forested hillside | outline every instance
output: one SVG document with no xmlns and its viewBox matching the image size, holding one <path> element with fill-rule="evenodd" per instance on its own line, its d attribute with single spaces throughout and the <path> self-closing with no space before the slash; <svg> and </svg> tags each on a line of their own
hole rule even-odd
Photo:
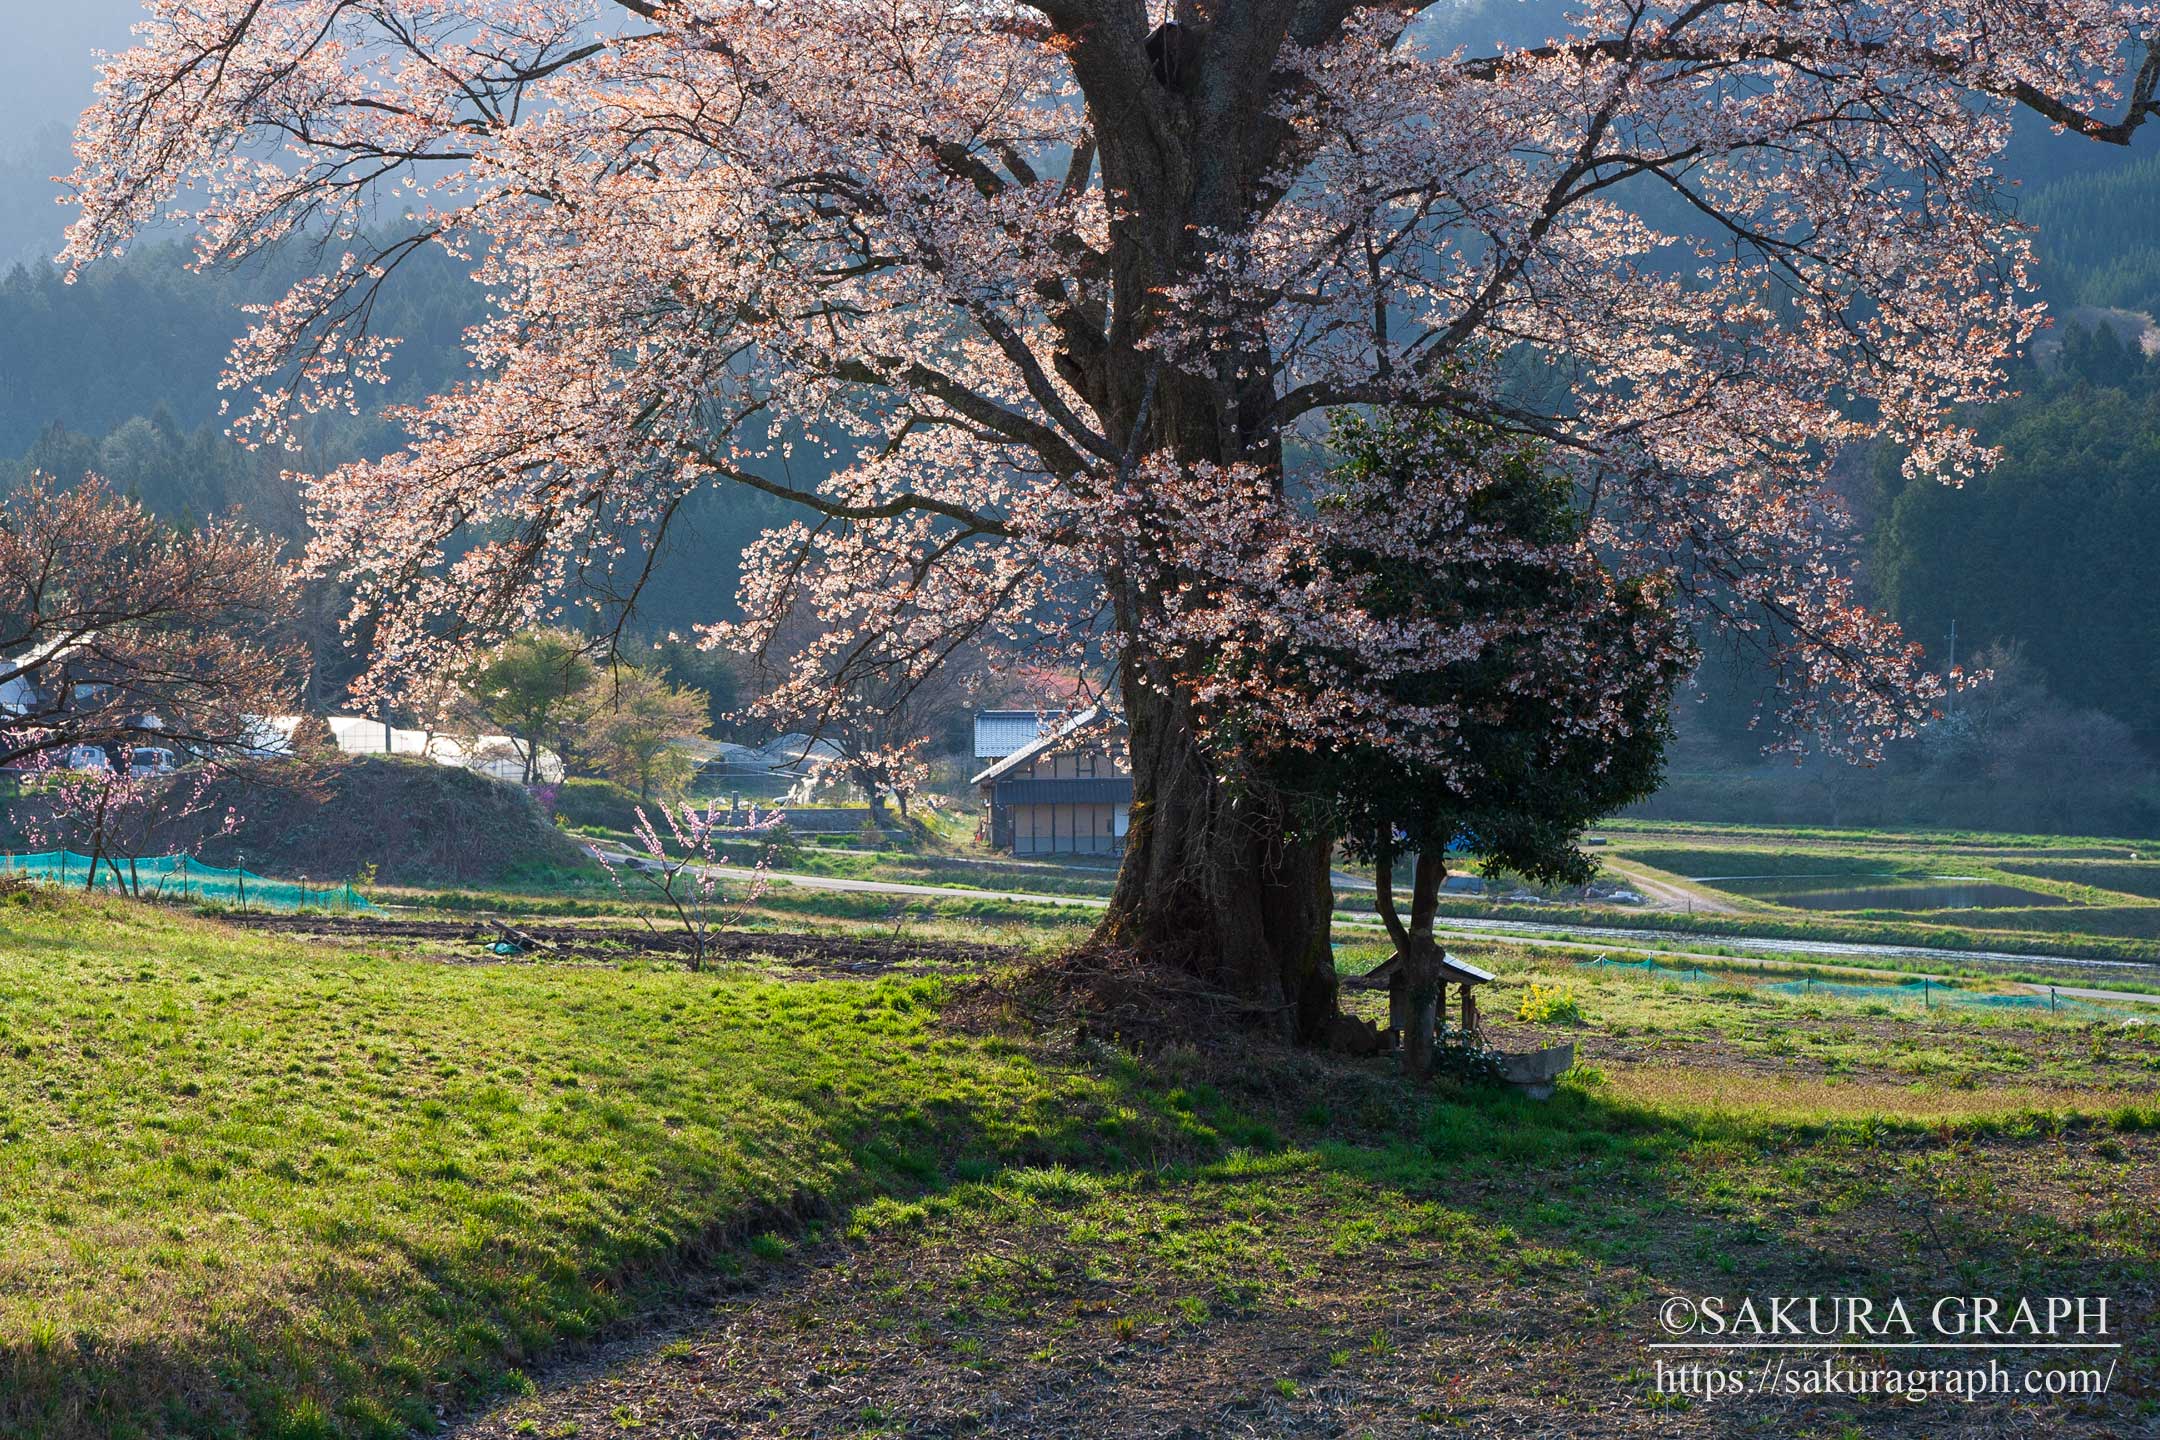
<svg viewBox="0 0 2160 1440">
<path fill-rule="evenodd" d="M 2160 536 L 2160 367 L 2104 330 L 2072 329 L 2064 342 L 2060 365 L 2030 376 L 2028 394 L 1985 415 L 1985 434 L 2004 451 L 2003 463 L 1962 488 L 1903 480 L 1887 459 L 1881 469 L 1886 498 L 1870 551 L 1876 596 L 1932 649 L 1941 647 L 1955 621 L 1966 659 L 1987 645 L 2018 643 L 2055 694 L 2071 704 L 2111 714 L 2129 726 L 2146 749 L 2160 749 L 2160 606 L 2155 606 L 2155 539 Z"/>
<path fill-rule="evenodd" d="M 458 340 L 483 303 L 462 265 L 428 251 L 409 263 L 386 293 L 379 319 L 385 333 L 404 337 L 391 366 L 391 385 L 368 393 L 362 414 L 314 416 L 299 454 L 242 448 L 228 437 L 224 407 L 243 403 L 219 384 L 224 355 L 248 322 L 243 306 L 277 296 L 311 258 L 297 253 L 283 272 L 199 273 L 188 268 L 186 250 L 177 244 L 147 249 L 87 271 L 71 286 L 51 264 L 17 265 L 0 279 L 0 488 L 35 470 L 70 478 L 93 470 L 171 519 L 185 521 L 239 507 L 258 523 L 296 541 L 305 529 L 301 506 L 286 470 L 314 471 L 396 447 L 400 434 L 374 416 L 383 403 L 411 399 L 458 382 L 467 362 Z M 652 630 L 678 629 L 723 615 L 732 608 L 736 555 L 776 510 L 732 497 L 693 500 L 676 526 L 642 620 Z"/>
<path fill-rule="evenodd" d="M 2071 303 L 2152 312 L 2160 311 L 2160 237 L 2150 220 L 2160 213 L 2160 154 L 2149 152 L 2124 157 L 2105 169 L 2086 171 L 2037 186 L 2021 210 L 2022 217 L 2037 228 L 2046 276 L 2057 299 Z"/>
</svg>

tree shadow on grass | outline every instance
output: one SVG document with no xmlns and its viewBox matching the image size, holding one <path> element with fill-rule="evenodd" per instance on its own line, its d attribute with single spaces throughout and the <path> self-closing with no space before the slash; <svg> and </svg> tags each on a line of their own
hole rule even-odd
<svg viewBox="0 0 2160 1440">
<path fill-rule="evenodd" d="M 1837 1435 L 1850 1422 L 1870 1436 L 1998 1435 L 2006 1411 L 1968 1411 L 1948 1426 L 1937 1407 L 1694 1401 L 1656 1396 L 1650 1378 L 1659 1298 L 1670 1295 L 1934 1293 L 1956 1269 L 1900 1197 L 1920 1192 L 1907 1163 L 1964 1141 L 1889 1126 L 1792 1126 L 1663 1112 L 1572 1089 L 1547 1106 L 1493 1093 L 1420 1098 L 1370 1067 L 1265 1053 L 1150 1066 L 1098 1052 L 1091 1070 L 1115 1088 L 1110 1133 L 1090 1124 L 1026 1155 L 985 1144 L 853 1209 L 846 1243 L 827 1241 L 814 1266 L 776 1265 L 711 1319 L 615 1350 L 604 1379 L 573 1383 L 475 1422 L 472 1440 L 519 1434 L 518 1425 L 609 1424 L 618 1412 L 670 1434 L 851 1433 L 884 1427 L 907 1433 L 1202 1437 L 1228 1433 L 1425 1435 L 1441 1424 L 1469 1433 Z M 1974 1203 L 1971 1228 L 1944 1232 L 2003 1281 L 2088 1280 L 2099 1250 L 2071 1247 L 2040 1269 L 2010 1263 L 2030 1234 L 2011 1206 Z M 2077 1412 L 2058 1406 L 2015 1415 L 2076 1434 Z M 1176 1145 L 1150 1152 L 1170 1116 Z M 2108 1415 L 2136 1414 L 2129 1394 Z"/>
<path fill-rule="evenodd" d="M 1660 1358 L 1732 1362 L 1733 1356 L 1652 1354 L 1650 1343 L 1706 1338 L 1699 1328 L 1670 1334 L 1660 1314 L 1665 1297 L 1865 1296 L 1882 1306 L 1900 1296 L 1921 1316 L 1937 1296 L 2022 1296 L 2109 1294 L 2124 1364 L 2107 1399 L 2088 1406 L 2008 1401 L 1976 1421 L 1972 1410 L 1953 1421 L 1900 1395 L 1861 1401 L 1802 1394 L 1724 1402 L 1726 1422 L 1798 1427 L 1776 1433 L 1912 1435 L 1992 1434 L 2076 1415 L 2126 1421 L 2147 1415 L 2160 1352 L 2145 1331 L 2160 1295 L 2160 1230 L 2148 1220 L 2129 1232 L 2061 1202 L 2076 1184 L 2093 1180 L 2087 1157 L 2096 1150 L 2123 1162 L 2123 1180 L 2160 1156 L 2149 1135 L 2120 1135 L 2109 1122 L 2039 1116 L 1935 1127 L 1871 1119 L 1790 1123 L 1725 1114 L 1674 1112 L 1567 1086 L 1547 1105 L 1504 1093 L 1466 1096 L 1433 1104 L 1414 1139 L 1318 1147 L 1328 1169 L 1402 1203 L 1439 1201 L 1533 1262 L 1581 1273 L 1585 1330 L 1602 1328 L 1606 1356 L 1620 1361 L 1632 1353 L 1637 1391 Z M 1883 1362 L 1963 1366 L 1970 1359 L 1955 1352 L 1918 1352 Z M 1819 1365 L 1829 1351 L 1794 1357 Z"/>
<path fill-rule="evenodd" d="M 651 1322 L 748 1285 L 752 1307 L 784 1308 L 824 1282 L 794 1259 L 806 1245 L 838 1269 L 899 1263 L 927 1237 L 945 1236 L 953 1266 L 927 1278 L 923 1299 L 970 1293 L 970 1261 L 1017 1233 L 1052 1259 L 1014 1284 L 1023 1304 L 968 1312 L 978 1343 L 1028 1356 L 1042 1339 L 1039 1315 L 1097 1302 L 1087 1266 L 1114 1254 L 1151 1305 L 1216 1307 L 1211 1323 L 1163 1321 L 1149 1403 L 1173 1404 L 1187 1358 L 1209 1352 L 1275 1366 L 1306 1365 L 1335 1318 L 1363 1313 L 1411 1262 L 1438 1266 L 1463 1292 L 1387 1322 L 1417 1328 L 1424 1360 L 1460 1355 L 1475 1334 L 1498 1332 L 1529 1348 L 1522 1369 L 1612 1391 L 1617 1414 L 1642 1411 L 1642 1381 L 1613 1378 L 1646 1360 L 1663 1294 L 1937 1293 L 1949 1284 L 2091 1293 L 2095 1270 L 2150 1299 L 2153 1250 L 2127 1256 L 2058 1226 L 2044 1255 L 2020 1199 L 1969 1185 L 1974 1136 L 1859 1124 L 1796 1126 L 1665 1112 L 1571 1087 L 1543 1106 L 1509 1094 L 1416 1095 L 1374 1066 L 1259 1050 L 1141 1062 L 1114 1050 L 1066 1052 L 999 1039 L 950 1042 L 901 1024 L 880 1050 L 874 1014 L 857 1030 L 803 1031 L 776 994 L 730 1023 L 789 1023 L 800 1048 L 749 1065 L 763 1093 L 742 1095 L 740 1134 L 678 1126 L 638 1054 L 589 1067 L 590 1097 L 560 1110 L 572 1139 L 602 1141 L 585 1162 L 640 1167 L 604 1213 L 533 1213 L 528 1199 L 459 1170 L 463 1132 L 407 1157 L 402 1203 L 439 1206 L 444 1223 L 424 1238 L 357 1225 L 340 1243 L 390 1256 L 386 1266 L 324 1273 L 286 1296 L 165 1342 L 126 1344 L 52 1333 L 0 1348 L 0 1434 L 53 1438 L 147 1434 L 389 1437 L 521 1387 L 520 1370 L 559 1362 L 597 1338 L 617 1367 L 645 1366 L 680 1328 Z M 1188 1422 L 1211 1434 L 1229 1405 L 1301 1406 L 1295 1394 L 1217 1396 L 1200 1384 Z M 1094 1403 L 1069 1384 L 1042 1424 L 1084 1426 L 1123 1403 L 1114 1384 Z M 1454 1404 L 1425 1371 L 1394 1373 L 1377 1357 L 1369 1369 L 1420 1398 L 1410 1411 Z M 1290 1303 L 1279 1272 L 1306 1257 L 1325 1304 Z M 909 1306 L 857 1287 L 835 1309 L 858 1318 Z M 902 1009 L 894 994 L 863 987 L 834 994 Z M 1226 1241 L 1178 1217 L 1181 1210 L 1216 1217 Z M 1326 1374 L 1287 1381 L 1324 1396 Z M 2001 1148 L 2041 1143 L 2006 1133 Z"/>
<path fill-rule="evenodd" d="M 938 1193 L 967 1171 L 1070 1164 L 1118 1169 L 1207 1153 L 1216 1141 L 1173 1115 L 1134 1105 L 1128 1077 L 1029 1053 L 1008 1042 L 937 1035 L 921 985 L 763 986 L 718 980 L 682 982 L 717 999 L 709 1013 L 665 1011 L 621 1050 L 617 1014 L 588 990 L 544 991 L 557 1049 L 504 1086 L 483 1054 L 442 1056 L 443 1039 L 423 1031 L 391 1072 L 345 1051 L 310 1068 L 295 1049 L 257 1057 L 185 1102 L 218 1113 L 188 1142 L 196 1154 L 142 1150 L 138 1190 L 185 1179 L 187 1188 L 122 1210 L 91 1207 L 54 1240 L 168 1220 L 197 1232 L 204 1213 L 230 1209 L 249 1226 L 288 1234 L 269 1271 L 219 1278 L 222 1257 L 182 1253 L 208 1239 L 149 1250 L 132 1239 L 102 1259 L 62 1258 L 55 1298 L 105 1264 L 131 1266 L 168 1299 L 160 1314 L 106 1291 L 87 1309 L 0 1342 L 0 1437 L 42 1440 L 146 1435 L 399 1437 L 523 1385 L 520 1373 L 711 1295 L 835 1225 L 864 1200 Z M 325 1170 L 318 1136 L 259 1124 L 261 1107 L 333 1087 L 350 1098 L 368 1093 L 399 1138 L 345 1151 Z M 107 1106 L 132 1115 L 155 1107 L 154 1081 L 107 1079 L 119 1087 Z M 453 1062 L 469 1079 L 432 1079 Z M 307 1011 L 317 1029 L 339 1019 Z"/>
</svg>

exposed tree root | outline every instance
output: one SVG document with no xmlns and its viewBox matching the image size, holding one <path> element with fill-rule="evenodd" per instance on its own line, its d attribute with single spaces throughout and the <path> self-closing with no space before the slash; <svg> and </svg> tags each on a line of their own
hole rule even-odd
<svg viewBox="0 0 2160 1440">
<path fill-rule="evenodd" d="M 970 1029 L 1070 1033 L 1077 1039 L 1113 1044 L 1141 1054 L 1152 1054 L 1174 1045 L 1211 1046 L 1278 1030 L 1279 1009 L 1254 1003 L 1210 985 L 1179 968 L 1119 947 L 1089 945 L 992 973 L 968 985 L 948 1008 L 948 1015 Z"/>
</svg>

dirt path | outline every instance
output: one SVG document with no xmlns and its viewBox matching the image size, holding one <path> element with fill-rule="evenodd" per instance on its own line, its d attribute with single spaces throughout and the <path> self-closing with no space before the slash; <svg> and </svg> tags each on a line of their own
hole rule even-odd
<svg viewBox="0 0 2160 1440">
<path fill-rule="evenodd" d="M 1653 903 L 1653 908 L 1693 914 L 1746 914 L 1746 910 L 1730 898 L 1705 889 L 1700 890 L 1674 883 L 1669 879 L 1659 877 L 1644 867 L 1624 861 L 1606 860 L 1603 867 L 1614 874 L 1624 876 L 1629 884 Z"/>
</svg>

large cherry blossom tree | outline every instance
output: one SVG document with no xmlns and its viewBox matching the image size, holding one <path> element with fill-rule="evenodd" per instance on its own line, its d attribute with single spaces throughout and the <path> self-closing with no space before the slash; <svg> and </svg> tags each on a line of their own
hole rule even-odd
<svg viewBox="0 0 2160 1440">
<path fill-rule="evenodd" d="M 466 255 L 496 309 L 471 335 L 472 379 L 403 415 L 410 446 L 311 483 L 316 562 L 349 578 L 379 641 L 378 683 L 427 671 L 584 588 L 633 599 L 654 540 L 697 486 L 742 485 L 801 507 L 747 556 L 743 620 L 715 637 L 752 644 L 801 605 L 826 620 L 791 682 L 812 701 L 865 656 L 921 668 L 993 638 L 1104 656 L 1130 718 L 1136 800 L 1125 865 L 1102 938 L 1186 965 L 1313 1034 L 1330 1011 L 1328 837 L 1295 824 L 1277 778 L 1283 758 L 1341 743 L 1388 743 L 1432 766 L 1465 761 L 1442 709 L 1389 706 L 1390 677 L 1453 662 L 1502 638 L 1483 629 L 1389 622 L 1312 562 L 1326 480 L 1285 461 L 1332 411 L 1371 404 L 1442 412 L 1535 443 L 1585 494 L 1581 550 L 1631 582 L 1653 576 L 1696 619 L 1747 629 L 1780 657 L 1787 724 L 1867 742 L 1924 717 L 1931 697 L 1901 636 L 1857 606 L 1838 569 L 1827 457 L 1876 436 L 1953 481 L 1990 460 L 1957 415 L 2000 390 L 2005 363 L 2041 319 L 1995 165 L 2016 108 L 2120 145 L 2154 111 L 2155 61 L 2126 66 L 2155 9 L 2123 0 L 1588 0 L 1547 10 L 1550 43 L 1469 51 L 1433 42 L 1425 0 L 1181 0 L 1175 17 L 1117 0 L 152 0 L 136 48 L 111 60 L 79 132 L 73 264 L 113 251 L 160 215 L 183 219 L 212 263 L 300 239 L 322 247 L 320 273 L 265 310 L 230 364 L 248 439 L 275 443 L 296 413 L 354 403 L 395 354 L 370 324 L 375 299 L 422 246 Z M 1270 687 L 1271 666 L 1308 648 L 1329 657 L 1329 684 Z"/>
</svg>

